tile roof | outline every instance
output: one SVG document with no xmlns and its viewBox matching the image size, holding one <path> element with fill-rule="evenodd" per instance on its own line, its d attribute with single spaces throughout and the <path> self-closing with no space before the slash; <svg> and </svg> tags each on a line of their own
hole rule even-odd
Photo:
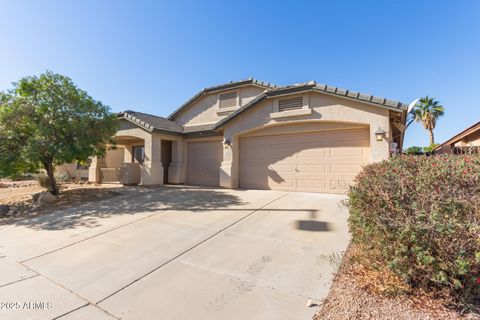
<svg viewBox="0 0 480 320">
<path fill-rule="evenodd" d="M 140 126 L 150 132 L 157 131 L 166 131 L 175 133 L 180 134 L 183 132 L 183 127 L 175 122 L 161 117 L 149 114 L 128 110 L 119 113 L 119 117 L 126 119 Z"/>
<path fill-rule="evenodd" d="M 183 134 L 184 137 L 198 137 L 203 136 L 201 137 L 210 136 L 215 136 L 222 135 L 218 132 L 211 129 L 215 125 L 213 124 L 203 124 L 205 125 L 186 126 L 184 127 Z"/>
<path fill-rule="evenodd" d="M 183 132 L 186 133 L 196 132 L 203 131 L 211 131 L 214 124 L 203 124 L 203 125 L 185 126 L 184 127 Z"/>
<path fill-rule="evenodd" d="M 212 129 L 216 130 L 239 114 L 248 109 L 262 100 L 272 97 L 306 91 L 314 91 L 345 98 L 353 100 L 356 100 L 400 112 L 407 110 L 408 104 L 393 100 L 374 96 L 369 94 L 361 93 L 332 86 L 317 83 L 313 81 L 271 89 L 266 91 L 248 103 L 218 122 Z"/>
<path fill-rule="evenodd" d="M 161 117 L 149 114 L 128 110 L 118 113 L 119 117 L 127 120 L 137 125 L 150 132 L 163 132 L 168 134 L 181 135 L 186 137 L 205 136 L 212 136 L 220 134 L 212 130 L 214 124 L 210 124 L 190 126 L 183 127 L 175 122 Z"/>
<path fill-rule="evenodd" d="M 246 80 L 231 82 L 224 84 L 203 89 L 175 111 L 167 118 L 129 110 L 119 113 L 119 117 L 124 118 L 136 124 L 150 132 L 155 131 L 162 131 L 175 134 L 194 135 L 213 135 L 217 129 L 241 113 L 264 99 L 284 95 L 308 91 L 314 91 L 358 101 L 400 112 L 406 111 L 408 105 L 401 102 L 371 95 L 317 83 L 312 81 L 286 86 L 279 86 L 250 78 Z M 248 84 L 252 84 L 264 87 L 266 90 L 261 94 L 248 103 L 215 124 L 211 124 L 183 127 L 172 120 L 178 113 L 202 95 L 227 89 L 240 87 Z"/>
<path fill-rule="evenodd" d="M 315 83 L 314 90 L 345 97 L 376 104 L 380 106 L 391 108 L 403 111 L 407 109 L 408 104 L 403 103 L 395 100 L 391 100 L 381 97 L 374 96 L 369 94 L 361 93 L 332 86 L 330 86 L 323 84 L 319 84 Z"/>
<path fill-rule="evenodd" d="M 167 120 L 172 120 L 178 113 L 188 106 L 197 99 L 203 95 L 217 91 L 236 88 L 242 86 L 250 84 L 256 85 L 262 87 L 266 89 L 272 89 L 277 87 L 277 85 L 258 80 L 250 78 L 246 80 L 237 81 L 233 81 L 220 85 L 205 88 L 200 91 L 192 97 L 182 105 L 176 110 L 168 116 Z"/>
</svg>

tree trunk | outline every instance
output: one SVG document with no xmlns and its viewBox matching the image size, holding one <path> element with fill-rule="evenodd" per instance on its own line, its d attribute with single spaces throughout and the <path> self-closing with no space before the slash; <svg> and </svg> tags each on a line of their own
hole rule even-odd
<svg viewBox="0 0 480 320">
<path fill-rule="evenodd" d="M 50 189 L 51 187 L 51 192 L 53 195 L 57 195 L 59 194 L 59 190 L 54 176 L 54 169 L 53 164 L 51 160 L 50 160 L 45 163 L 44 164 L 45 170 L 46 170 L 49 181 Z"/>
<path fill-rule="evenodd" d="M 434 144 L 434 136 L 433 129 L 429 129 L 429 136 L 430 142 L 430 146 Z"/>
</svg>

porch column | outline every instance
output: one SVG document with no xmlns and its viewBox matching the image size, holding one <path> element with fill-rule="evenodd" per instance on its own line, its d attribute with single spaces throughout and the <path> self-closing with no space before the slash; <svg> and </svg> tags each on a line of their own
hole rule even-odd
<svg viewBox="0 0 480 320">
<path fill-rule="evenodd" d="M 92 182 L 96 183 L 100 183 L 102 182 L 101 173 L 101 168 L 106 168 L 107 166 L 105 157 L 92 157 L 91 160 L 91 164 L 89 168 L 89 181 Z"/>
<path fill-rule="evenodd" d="M 142 165 L 141 174 L 141 185 L 159 185 L 163 184 L 163 167 L 161 161 L 161 137 L 152 134 L 145 138 L 144 151 L 145 149 L 145 159 Z"/>
<path fill-rule="evenodd" d="M 235 148 L 238 147 L 238 143 L 233 142 L 231 145 L 224 145 L 223 152 L 223 160 L 221 163 L 219 176 L 219 183 L 220 187 L 229 188 L 235 188 L 233 176 L 234 170 L 233 165 Z"/>
<path fill-rule="evenodd" d="M 184 153 L 184 141 L 172 141 L 172 160 L 168 169 L 168 182 L 174 184 L 181 184 L 185 183 L 185 178 L 184 174 L 185 170 Z"/>
</svg>

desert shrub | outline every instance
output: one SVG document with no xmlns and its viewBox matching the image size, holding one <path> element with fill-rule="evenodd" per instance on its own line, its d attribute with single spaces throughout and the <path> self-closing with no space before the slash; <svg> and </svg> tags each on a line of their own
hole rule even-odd
<svg viewBox="0 0 480 320">
<path fill-rule="evenodd" d="M 461 302 L 471 304 L 480 296 L 480 156 L 415 156 L 403 155 L 378 163 L 367 165 L 357 177 L 354 186 L 350 187 L 348 203 L 350 211 L 349 224 L 354 244 L 359 247 L 364 259 L 362 261 L 370 266 L 386 266 L 412 288 L 420 288 L 425 291 L 445 293 Z"/>
<path fill-rule="evenodd" d="M 41 187 L 49 189 L 50 187 L 49 179 L 47 175 L 42 173 L 37 176 L 37 180 L 39 184 Z"/>
<path fill-rule="evenodd" d="M 56 181 L 60 183 L 63 183 L 72 181 L 72 179 L 67 173 L 63 172 L 60 173 L 56 175 L 55 176 Z"/>
</svg>

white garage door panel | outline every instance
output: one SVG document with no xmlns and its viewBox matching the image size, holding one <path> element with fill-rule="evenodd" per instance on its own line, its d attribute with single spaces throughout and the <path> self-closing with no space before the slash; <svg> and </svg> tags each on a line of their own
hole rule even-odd
<svg viewBox="0 0 480 320">
<path fill-rule="evenodd" d="M 299 164 L 298 167 L 298 171 L 302 173 L 326 173 L 327 167 L 328 166 L 324 165 L 318 164 L 320 165 L 312 164 L 314 165 L 306 164 Z"/>
<path fill-rule="evenodd" d="M 306 180 L 308 179 L 302 180 L 303 179 L 298 179 L 298 186 L 299 188 L 317 190 L 318 190 L 320 191 L 328 189 L 326 187 L 326 181 L 324 180 L 318 180 L 314 179 Z"/>
<path fill-rule="evenodd" d="M 187 184 L 205 186 L 219 186 L 219 170 L 223 156 L 222 145 L 221 141 L 203 141 L 199 142 L 187 142 Z"/>
<path fill-rule="evenodd" d="M 310 191 L 337 193 L 344 193 L 364 164 L 368 162 L 369 156 L 369 130 L 361 129 L 300 134 L 247 137 L 240 139 L 240 188 Z"/>
<path fill-rule="evenodd" d="M 353 146 L 349 148 L 333 148 L 331 151 L 331 156 L 334 157 L 363 157 L 363 151 L 364 151 L 362 147 L 357 147 Z"/>
<path fill-rule="evenodd" d="M 345 173 L 354 174 L 360 171 L 361 169 L 361 165 L 359 164 L 332 164 L 331 167 L 331 172 L 334 173 Z"/>
</svg>

